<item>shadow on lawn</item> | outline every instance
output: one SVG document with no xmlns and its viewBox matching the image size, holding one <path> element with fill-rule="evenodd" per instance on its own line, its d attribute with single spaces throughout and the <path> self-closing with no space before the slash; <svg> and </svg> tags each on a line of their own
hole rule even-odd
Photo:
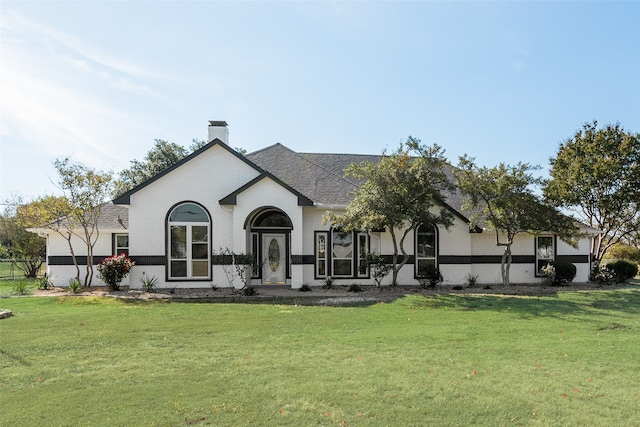
<svg viewBox="0 0 640 427">
<path fill-rule="evenodd" d="M 569 315 L 587 314 L 592 315 L 610 315 L 610 310 L 632 314 L 640 314 L 640 294 L 635 286 L 625 290 L 584 291 L 573 293 L 568 297 L 564 298 L 557 294 L 541 296 L 482 295 L 462 295 L 448 294 L 436 295 L 422 299 L 410 298 L 408 302 L 415 309 L 426 308 L 449 308 L 463 310 L 479 310 L 502 311 L 518 314 L 524 317 L 565 317 Z"/>
</svg>

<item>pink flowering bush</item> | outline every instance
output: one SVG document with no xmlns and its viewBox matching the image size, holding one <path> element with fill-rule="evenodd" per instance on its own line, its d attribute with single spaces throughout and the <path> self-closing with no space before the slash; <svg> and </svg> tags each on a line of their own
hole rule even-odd
<svg viewBox="0 0 640 427">
<path fill-rule="evenodd" d="M 135 263 L 123 253 L 122 254 L 108 257 L 98 264 L 97 269 L 101 280 L 108 286 L 110 290 L 119 290 L 120 283 L 129 273 Z"/>
</svg>

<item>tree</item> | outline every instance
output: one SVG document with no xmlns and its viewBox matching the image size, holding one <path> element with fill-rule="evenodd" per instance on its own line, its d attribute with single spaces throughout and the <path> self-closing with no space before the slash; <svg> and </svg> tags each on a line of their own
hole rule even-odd
<svg viewBox="0 0 640 427">
<path fill-rule="evenodd" d="M 477 166 L 474 159 L 465 155 L 460 158 L 458 168 L 455 173 L 459 188 L 464 196 L 464 208 L 473 212 L 470 218 L 472 227 L 485 222 L 494 230 L 497 246 L 504 246 L 504 251 L 501 260 L 501 274 L 504 285 L 510 285 L 509 273 L 512 260 L 512 253 L 511 249 L 515 236 L 519 233 L 539 234 L 543 232 L 552 232 L 571 245 L 577 246 L 575 239 L 579 234 L 579 228 L 573 219 L 564 215 L 554 208 L 544 204 L 541 198 L 534 193 L 534 187 L 542 185 L 543 179 L 532 176 L 532 171 L 538 169 L 528 164 L 518 163 L 515 167 L 501 163 L 497 167 L 490 168 Z"/>
<path fill-rule="evenodd" d="M 6 255 L 12 259 L 25 277 L 36 277 L 43 263 L 44 258 L 46 254 L 46 244 L 45 239 L 33 233 L 27 231 L 27 228 L 40 225 L 29 221 L 25 213 L 26 207 L 21 198 L 15 195 L 12 199 L 6 202 L 6 208 L 4 212 L 0 217 L 0 243 L 6 250 Z"/>
<path fill-rule="evenodd" d="M 640 135 L 625 131 L 619 123 L 598 129 L 596 120 L 591 123 L 587 123 L 569 139 L 560 145 L 556 157 L 550 159 L 551 169 L 551 179 L 547 182 L 544 192 L 547 199 L 556 206 L 573 212 L 588 225 L 604 232 L 596 237 L 596 260 L 601 260 L 610 248 L 620 242 L 628 244 L 637 240 L 640 233 Z"/>
<path fill-rule="evenodd" d="M 389 230 L 393 241 L 392 274 L 392 285 L 397 285 L 398 272 L 407 262 L 409 258 L 404 245 L 406 237 L 420 225 L 443 226 L 448 229 L 453 223 L 453 214 L 443 206 L 444 192 L 452 190 L 452 185 L 445 172 L 446 161 L 443 150 L 438 145 L 422 146 L 420 140 L 410 136 L 406 143 L 400 145 L 396 151 L 388 155 L 384 152 L 378 163 L 365 162 L 351 165 L 344 174 L 365 182 L 354 192 L 354 198 L 341 215 L 329 211 L 324 217 L 324 221 L 331 221 L 335 227 L 347 232 L 355 230 L 372 230 L 385 228 Z"/>
<path fill-rule="evenodd" d="M 126 192 L 162 171 L 176 163 L 188 155 L 188 151 L 180 145 L 168 142 L 160 139 L 156 139 L 153 148 L 147 152 L 143 161 L 135 160 L 130 160 L 131 166 L 119 173 L 119 177 L 115 182 L 112 196 L 115 197 Z M 200 141 L 193 140 L 193 148 L 199 148 Z"/>
<path fill-rule="evenodd" d="M 90 286 L 93 278 L 93 249 L 99 236 L 98 220 L 101 214 L 101 207 L 106 200 L 111 189 L 112 175 L 110 171 L 96 171 L 80 163 L 72 163 L 69 158 L 55 160 L 54 164 L 59 176 L 59 187 L 64 192 L 68 203 L 68 213 L 66 217 L 57 221 L 64 230 L 61 234 L 65 232 L 77 273 L 77 279 L 80 280 L 79 268 L 70 237 L 75 234 L 86 246 L 87 252 L 86 272 L 83 282 L 84 286 Z"/>
</svg>

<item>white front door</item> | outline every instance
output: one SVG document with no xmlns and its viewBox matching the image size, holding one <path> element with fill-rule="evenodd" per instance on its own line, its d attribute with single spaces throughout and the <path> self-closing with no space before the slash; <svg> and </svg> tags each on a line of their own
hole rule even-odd
<svg viewBox="0 0 640 427">
<path fill-rule="evenodd" d="M 265 233 L 262 236 L 262 280 L 263 284 L 285 284 L 286 280 L 286 234 Z"/>
</svg>

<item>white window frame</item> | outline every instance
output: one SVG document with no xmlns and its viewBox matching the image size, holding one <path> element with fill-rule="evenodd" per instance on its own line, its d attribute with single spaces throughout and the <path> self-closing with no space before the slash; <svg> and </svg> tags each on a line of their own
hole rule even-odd
<svg viewBox="0 0 640 427">
<path fill-rule="evenodd" d="M 419 231 L 425 226 L 421 226 L 417 227 L 415 231 L 415 242 L 414 246 L 415 264 L 414 262 L 415 277 L 421 277 L 420 272 L 420 267 L 421 263 L 428 263 L 432 262 L 438 268 L 438 231 L 435 226 L 431 226 L 431 232 L 423 232 Z M 420 238 L 420 234 L 433 234 L 433 256 L 420 256 L 421 251 L 419 250 Z"/>
<path fill-rule="evenodd" d="M 170 281 L 182 281 L 211 280 L 211 222 L 209 214 L 203 207 L 196 203 L 192 202 L 187 202 L 176 205 L 172 208 L 167 218 L 167 279 Z M 171 221 L 171 215 L 177 208 L 187 204 L 191 204 L 202 210 L 207 215 L 207 221 Z M 186 253 L 184 257 L 174 257 L 172 251 L 172 231 L 174 227 L 184 227 L 186 236 L 185 235 Z M 193 241 L 193 227 L 206 227 L 206 242 Z M 174 262 L 186 262 L 186 276 L 176 276 L 172 267 Z M 193 258 L 193 251 L 194 245 L 202 245 L 206 243 L 206 259 L 202 258 Z M 194 275 L 194 270 L 193 266 L 194 262 L 206 262 L 206 266 L 207 275 Z"/>
<path fill-rule="evenodd" d="M 128 233 L 115 233 L 114 236 L 114 251 L 113 255 L 119 255 L 123 253 L 124 252 L 128 257 L 129 253 L 129 237 Z M 121 237 L 126 237 L 127 239 L 127 244 L 126 246 L 118 244 L 118 238 Z"/>
<path fill-rule="evenodd" d="M 541 270 L 544 266 L 550 262 L 555 261 L 556 253 L 556 238 L 552 235 L 541 235 L 535 237 L 535 260 L 536 276 L 542 276 Z M 545 248 L 550 248 L 551 253 L 543 253 L 540 246 L 540 239 L 550 239 L 551 245 L 549 246 L 545 245 Z M 548 251 L 550 249 L 544 249 L 544 251 Z"/>
</svg>

